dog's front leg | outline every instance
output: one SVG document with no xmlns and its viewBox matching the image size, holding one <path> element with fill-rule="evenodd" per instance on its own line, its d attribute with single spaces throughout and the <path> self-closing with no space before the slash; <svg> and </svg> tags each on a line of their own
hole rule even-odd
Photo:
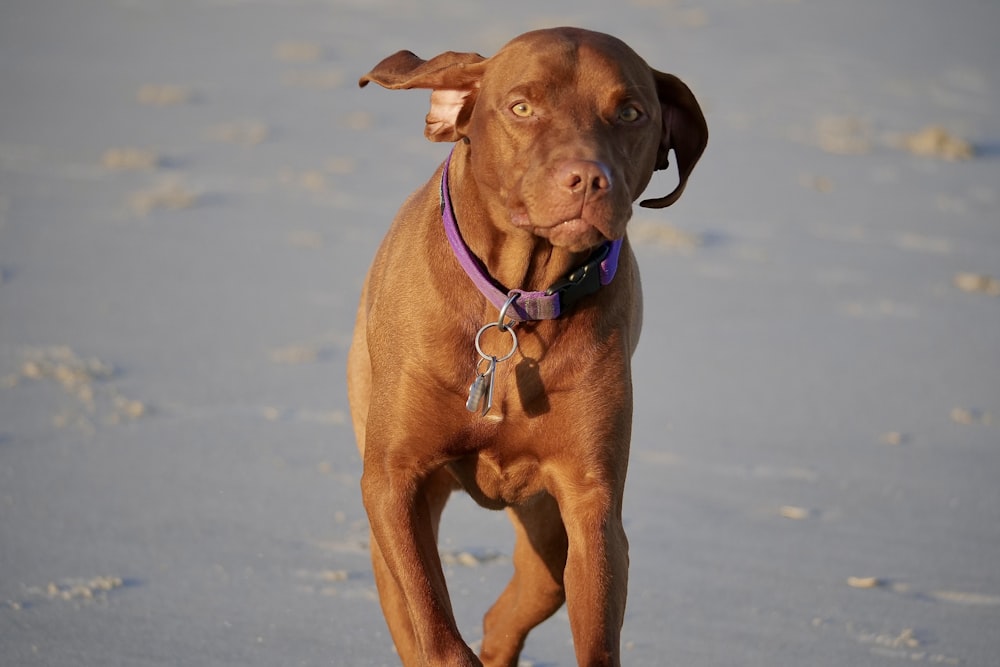
<svg viewBox="0 0 1000 667">
<path fill-rule="evenodd" d="M 559 493 L 558 499 L 568 538 L 568 552 L 564 577 L 567 606 L 578 664 L 591 667 L 620 665 L 619 647 L 627 594 L 628 560 L 628 545 L 621 519 L 622 491 L 616 485 L 597 482 L 585 485 L 570 485 Z M 584 471 L 578 479 L 595 479 Z"/>
<path fill-rule="evenodd" d="M 361 482 L 363 499 L 367 510 L 373 539 L 371 550 L 381 604 L 403 664 L 408 667 L 459 666 L 480 666 L 480 662 L 460 637 L 450 603 L 436 543 L 437 524 L 450 489 L 446 474 L 440 472 L 423 478 L 400 466 L 393 466 L 390 458 L 371 456 L 377 448 L 369 446 L 366 450 L 365 470 Z"/>
</svg>

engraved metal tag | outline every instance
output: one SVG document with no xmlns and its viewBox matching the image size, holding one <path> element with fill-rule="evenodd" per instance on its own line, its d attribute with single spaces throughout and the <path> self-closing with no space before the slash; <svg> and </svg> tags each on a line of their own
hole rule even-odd
<svg viewBox="0 0 1000 667">
<path fill-rule="evenodd" d="M 466 406 L 467 410 L 471 412 L 477 412 L 485 397 L 485 400 L 481 414 L 484 415 L 489 411 L 492 406 L 493 390 L 493 378 L 496 368 L 497 360 L 494 356 L 485 360 L 489 362 L 486 371 L 478 375 L 470 386 L 469 395 Z"/>
<path fill-rule="evenodd" d="M 487 385 L 491 383 L 485 374 L 479 374 L 475 379 L 471 385 L 469 391 L 469 396 L 466 405 L 467 410 L 471 412 L 477 412 L 482 401 L 488 390 Z"/>
</svg>

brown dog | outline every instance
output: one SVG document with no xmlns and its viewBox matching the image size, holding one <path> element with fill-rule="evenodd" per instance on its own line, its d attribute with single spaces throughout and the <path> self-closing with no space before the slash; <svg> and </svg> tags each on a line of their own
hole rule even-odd
<svg viewBox="0 0 1000 667">
<path fill-rule="evenodd" d="M 627 586 L 628 552 L 621 516 L 631 428 L 632 398 L 630 361 L 642 324 L 639 276 L 625 233 L 632 206 L 655 171 L 668 167 L 668 151 L 674 150 L 680 182 L 670 195 L 640 202 L 653 209 L 668 206 L 680 195 L 708 140 L 705 119 L 691 91 L 676 77 L 653 70 L 623 42 L 601 33 L 564 28 L 531 32 L 514 39 L 491 58 L 449 51 L 426 62 L 406 50 L 386 58 L 359 81 L 391 88 L 431 88 L 425 135 L 432 141 L 457 142 L 449 161 L 403 205 L 378 251 L 364 287 L 347 367 L 351 412 L 364 467 L 361 488 L 372 531 L 371 552 L 382 607 L 399 654 L 406 666 L 515 665 L 528 632 L 566 603 L 579 665 L 617 665 Z M 515 527 L 514 576 L 485 618 L 480 658 L 459 637 L 436 545 L 439 518 L 449 494 L 460 487 L 486 508 L 506 508 Z"/>
</svg>

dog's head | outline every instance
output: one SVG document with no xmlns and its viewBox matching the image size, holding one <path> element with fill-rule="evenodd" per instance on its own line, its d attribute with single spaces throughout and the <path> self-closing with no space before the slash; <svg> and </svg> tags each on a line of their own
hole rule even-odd
<svg viewBox="0 0 1000 667">
<path fill-rule="evenodd" d="M 639 202 L 644 207 L 663 208 L 677 201 L 707 143 L 707 124 L 692 91 L 677 77 L 652 69 L 625 43 L 609 35 L 573 28 L 557 28 L 530 32 L 515 38 L 489 59 L 474 53 L 447 52 L 426 61 L 405 50 L 385 59 L 359 81 L 361 87 L 372 81 L 388 88 L 425 88 L 433 90 L 424 134 L 432 141 L 466 141 L 471 149 L 469 157 L 478 187 L 494 194 L 489 200 L 502 203 L 508 222 L 550 240 L 552 244 L 580 251 L 623 236 L 633 202 L 642 194 L 655 170 L 667 169 L 669 151 L 674 151 L 679 183 L 668 195 Z"/>
</svg>

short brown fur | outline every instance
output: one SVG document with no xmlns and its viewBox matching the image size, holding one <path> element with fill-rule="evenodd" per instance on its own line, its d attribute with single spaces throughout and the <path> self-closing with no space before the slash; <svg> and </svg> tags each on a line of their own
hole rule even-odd
<svg viewBox="0 0 1000 667">
<path fill-rule="evenodd" d="M 404 666 L 516 665 L 528 632 L 566 602 L 579 665 L 620 665 L 619 639 L 626 601 L 628 549 L 621 517 L 632 417 L 631 359 L 641 329 L 641 292 L 634 256 L 626 238 L 613 282 L 581 300 L 558 319 L 516 324 L 519 346 L 513 358 L 496 366 L 494 406 L 485 417 L 466 410 L 465 403 L 478 359 L 472 343 L 479 327 L 498 318 L 497 309 L 478 292 L 455 258 L 441 225 L 440 169 L 403 204 L 377 253 L 364 286 L 348 363 L 348 383 L 353 423 L 364 462 L 362 493 L 371 526 L 372 561 L 383 610 Z M 489 59 L 476 54 L 447 52 L 426 62 L 406 50 L 385 59 L 360 80 L 392 88 L 432 89 L 425 133 L 430 140 L 455 142 L 448 184 L 462 238 L 498 285 L 542 291 L 582 264 L 602 242 L 624 238 L 633 203 L 673 150 L 680 180 L 673 193 L 641 203 L 658 209 L 677 200 L 707 143 L 707 127 L 696 99 L 678 78 L 653 70 L 621 40 L 571 27 L 522 34 Z M 506 508 L 515 528 L 514 576 L 484 619 L 482 647 L 478 658 L 458 634 L 436 545 L 439 518 L 449 494 L 460 487 L 486 508 Z M 505 350 L 511 342 L 501 334 L 483 344 Z"/>
</svg>

